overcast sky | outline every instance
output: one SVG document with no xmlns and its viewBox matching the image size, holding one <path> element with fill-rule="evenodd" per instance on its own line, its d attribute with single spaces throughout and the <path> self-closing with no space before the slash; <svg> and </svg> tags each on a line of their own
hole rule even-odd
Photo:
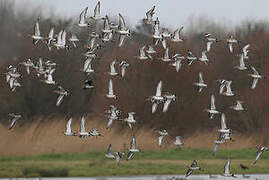
<svg viewBox="0 0 269 180">
<path fill-rule="evenodd" d="M 247 19 L 258 20 L 265 20 L 269 19 L 269 15 L 268 11 L 269 7 L 269 0 L 183 0 L 111 0 L 101 0 L 101 13 L 104 15 L 117 15 L 119 12 L 123 14 L 127 21 L 132 24 L 136 23 L 145 16 L 145 12 L 153 6 L 156 5 L 156 12 L 155 17 L 159 17 L 162 24 L 168 25 L 174 27 L 187 24 L 190 17 L 194 17 L 205 16 L 211 18 L 216 22 L 224 22 L 235 25 L 242 21 Z M 17 7 L 21 6 L 29 8 L 33 5 L 34 7 L 41 6 L 44 13 L 49 12 L 52 8 L 55 10 L 55 14 L 59 14 L 65 17 L 78 16 L 83 9 L 88 6 L 89 7 L 88 14 L 89 16 L 93 14 L 93 10 L 98 0 L 15 0 L 16 6 Z"/>
</svg>

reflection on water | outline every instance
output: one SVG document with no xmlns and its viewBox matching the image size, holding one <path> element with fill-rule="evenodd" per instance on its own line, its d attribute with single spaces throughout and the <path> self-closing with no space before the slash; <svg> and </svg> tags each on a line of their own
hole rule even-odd
<svg viewBox="0 0 269 180">
<path fill-rule="evenodd" d="M 182 175 L 148 175 L 146 176 L 134 176 L 106 177 L 96 177 L 82 178 L 78 177 L 62 178 L 27 178 L 29 179 L 23 178 L 14 178 L 14 180 L 16 179 L 17 180 L 185 180 L 184 176 Z M 229 177 L 224 177 L 220 175 L 212 175 L 212 177 L 209 177 L 209 175 L 193 175 L 185 179 L 190 180 L 227 180 L 231 179 L 240 180 L 269 180 L 269 175 L 267 174 L 257 174 L 253 175 L 246 175 L 250 177 L 246 178 L 243 178 L 242 175 L 237 175 L 237 178 Z M 9 178 L 2 178 L 4 179 L 0 179 L 1 180 L 12 180 Z"/>
</svg>

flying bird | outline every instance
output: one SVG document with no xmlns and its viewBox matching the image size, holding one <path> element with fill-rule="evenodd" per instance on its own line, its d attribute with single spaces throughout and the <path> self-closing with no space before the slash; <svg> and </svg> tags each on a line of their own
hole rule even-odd
<svg viewBox="0 0 269 180">
<path fill-rule="evenodd" d="M 200 93 L 203 89 L 204 88 L 208 87 L 206 86 L 208 85 L 204 83 L 203 76 L 202 72 L 199 72 L 199 82 L 198 82 L 193 83 L 194 85 L 198 87 L 198 92 Z"/>
<path fill-rule="evenodd" d="M 126 36 L 130 36 L 131 34 L 130 29 L 127 28 L 125 22 L 125 21 L 122 15 L 120 13 L 119 16 L 119 22 L 118 31 L 117 31 L 119 34 L 120 35 L 119 40 L 119 45 L 117 46 L 121 47 L 123 44 L 123 42 Z"/>
<path fill-rule="evenodd" d="M 186 166 L 188 167 L 188 169 L 185 176 L 186 177 L 190 176 L 193 172 L 193 171 L 198 170 L 202 171 L 202 170 L 198 165 L 197 161 L 195 159 L 190 166 Z"/>
<path fill-rule="evenodd" d="M 154 9 L 155 11 L 155 7 L 154 5 L 151 9 L 146 12 L 146 18 L 144 19 L 143 20 L 144 23 L 147 24 L 152 24 L 153 22 L 153 15 L 155 14 Z"/>
<path fill-rule="evenodd" d="M 214 141 L 213 152 L 213 156 L 216 156 L 216 153 L 219 146 L 220 145 L 225 143 L 224 136 L 226 135 L 223 133 L 219 133 L 219 135 L 218 139 Z"/>
<path fill-rule="evenodd" d="M 27 74 L 29 75 L 30 73 L 30 67 L 34 67 L 34 64 L 31 59 L 28 59 L 25 61 L 18 64 L 23 64 L 21 65 L 25 66 Z"/>
<path fill-rule="evenodd" d="M 106 158 L 111 159 L 115 159 L 115 156 L 112 152 L 112 146 L 113 145 L 109 144 L 107 151 L 105 155 Z"/>
<path fill-rule="evenodd" d="M 93 136 L 96 137 L 97 140 L 97 137 L 102 136 L 102 135 L 98 130 L 97 128 L 93 128 L 91 132 L 89 132 L 89 136 Z"/>
<path fill-rule="evenodd" d="M 120 165 L 120 161 L 123 156 L 125 153 L 121 152 L 117 152 L 115 153 L 116 155 L 115 154 L 117 165 Z"/>
<path fill-rule="evenodd" d="M 165 136 L 168 136 L 168 133 L 165 129 L 161 131 L 158 131 L 159 135 L 158 140 L 158 144 L 161 148 L 163 139 Z"/>
<path fill-rule="evenodd" d="M 59 95 L 56 102 L 56 106 L 60 106 L 62 102 L 64 97 L 70 94 L 66 91 L 66 90 L 61 87 L 63 86 L 58 86 L 58 90 L 54 90 L 55 93 L 59 94 Z"/>
<path fill-rule="evenodd" d="M 231 161 L 232 160 L 228 159 L 225 164 L 224 167 L 224 174 L 223 172 L 222 176 L 229 177 L 235 177 L 236 179 L 236 176 L 235 175 L 230 173 L 230 167 Z"/>
<path fill-rule="evenodd" d="M 242 104 L 243 104 L 243 101 L 237 100 L 236 103 L 236 105 L 230 106 L 230 108 L 236 111 L 244 111 L 245 109 Z"/>
<path fill-rule="evenodd" d="M 88 7 L 86 7 L 80 14 L 79 19 L 79 21 L 76 25 L 79 27 L 88 27 L 89 24 L 86 22 L 86 16 L 88 9 Z"/>
<path fill-rule="evenodd" d="M 111 78 L 109 81 L 108 93 L 106 95 L 107 98 L 113 99 L 117 99 L 117 97 L 114 93 L 113 88 L 113 83 Z"/>
<path fill-rule="evenodd" d="M 211 98 L 211 100 L 210 109 L 205 109 L 204 111 L 209 113 L 209 119 L 213 119 L 214 115 L 216 114 L 220 114 L 220 112 L 216 109 L 215 102 L 215 97 L 212 93 Z"/>
<path fill-rule="evenodd" d="M 85 90 L 94 88 L 93 83 L 93 81 L 91 80 L 85 80 L 84 83 L 83 89 Z"/>
<path fill-rule="evenodd" d="M 209 61 L 206 54 L 208 52 L 206 51 L 202 51 L 202 55 L 198 60 L 202 62 L 207 65 L 208 65 L 208 61 Z"/>
<path fill-rule="evenodd" d="M 176 141 L 175 139 L 174 144 L 178 147 L 180 147 L 184 145 L 184 143 L 182 141 L 182 137 L 180 136 L 176 136 Z"/>
<path fill-rule="evenodd" d="M 226 117 L 224 113 L 222 113 L 221 116 L 221 128 L 217 130 L 219 131 L 217 132 L 224 133 L 230 133 L 231 131 L 232 130 L 228 128 L 226 124 Z"/>
<path fill-rule="evenodd" d="M 64 135 L 69 136 L 76 136 L 77 134 L 77 132 L 72 132 L 71 127 L 72 122 L 72 118 L 70 118 L 67 123 L 66 126 L 66 132 L 65 130 Z"/>
<path fill-rule="evenodd" d="M 244 59 L 248 59 L 248 54 L 249 50 L 248 49 L 250 46 L 250 44 L 245 45 L 242 49 L 243 53 L 243 55 Z"/>
<path fill-rule="evenodd" d="M 121 74 L 122 78 L 125 76 L 126 70 L 130 65 L 129 63 L 125 61 L 121 61 L 119 65 L 121 69 Z"/>
<path fill-rule="evenodd" d="M 181 28 L 175 30 L 172 35 L 171 37 L 171 41 L 174 42 L 183 42 L 183 39 L 181 37 L 181 33 L 183 29 L 183 25 Z"/>
<path fill-rule="evenodd" d="M 110 70 L 109 75 L 114 76 L 118 75 L 118 73 L 117 73 L 115 68 L 116 60 L 112 61 L 112 63 L 110 65 Z"/>
<path fill-rule="evenodd" d="M 102 30 L 101 29 L 102 33 L 112 33 L 112 29 L 110 28 L 110 24 L 108 16 L 106 15 L 104 22 L 104 26 Z"/>
<path fill-rule="evenodd" d="M 188 56 L 187 54 L 186 59 L 188 60 L 188 64 L 189 66 L 194 62 L 192 61 L 197 61 L 198 59 L 189 49 L 188 51 Z"/>
<path fill-rule="evenodd" d="M 29 35 L 33 40 L 33 44 L 35 45 L 41 40 L 43 40 L 43 37 L 41 35 L 39 25 L 39 20 L 41 19 L 37 18 L 34 28 L 34 32 L 33 35 Z"/>
<path fill-rule="evenodd" d="M 234 96 L 234 94 L 231 88 L 232 81 L 225 81 L 223 85 L 221 87 L 220 91 L 221 93 L 220 94 L 224 96 L 229 96 L 227 97 L 231 96 Z M 226 91 L 223 90 L 226 88 Z"/>
<path fill-rule="evenodd" d="M 212 44 L 218 42 L 218 40 L 211 35 L 212 34 L 206 33 L 205 36 L 206 42 L 207 40 L 206 46 L 206 50 L 208 53 L 211 49 Z"/>
<path fill-rule="evenodd" d="M 147 99 L 151 100 L 152 104 L 152 114 L 156 112 L 158 105 L 159 104 L 163 102 L 164 102 L 165 98 L 164 100 L 164 96 L 162 96 L 162 81 L 159 81 L 159 82 L 156 89 L 156 94 L 152 96 L 151 96 Z"/>
<path fill-rule="evenodd" d="M 269 148 L 267 147 L 259 146 L 258 148 L 258 152 L 257 150 L 255 161 L 252 163 L 254 164 L 258 163 L 257 162 L 263 154 L 264 152 L 269 150 Z"/>
<path fill-rule="evenodd" d="M 135 112 L 129 112 L 128 115 L 128 117 L 123 119 L 119 119 L 122 120 L 124 122 L 126 122 L 130 129 L 133 129 L 132 124 L 135 124 L 136 122 L 135 117 L 134 119 Z"/>
<path fill-rule="evenodd" d="M 238 44 L 239 41 L 236 39 L 231 35 L 232 36 L 228 36 L 230 37 L 225 41 L 227 42 L 230 53 L 233 53 L 233 44 Z"/>
<path fill-rule="evenodd" d="M 169 48 L 166 48 L 164 53 L 163 58 L 161 58 L 162 61 L 167 62 L 168 62 L 172 60 L 169 58 Z"/>
<path fill-rule="evenodd" d="M 260 80 L 263 76 L 260 75 L 256 69 L 252 66 L 251 67 L 251 68 L 253 72 L 253 74 L 248 74 L 249 76 L 253 78 L 253 80 L 252 84 L 251 89 L 255 89 L 257 85 L 259 78 Z"/>
<path fill-rule="evenodd" d="M 168 92 L 166 93 L 164 93 L 163 98 L 164 96 L 164 101 L 163 112 L 167 112 L 168 110 L 169 106 L 171 103 L 172 102 L 176 101 L 177 98 L 176 95 Z"/>
<path fill-rule="evenodd" d="M 239 66 L 235 66 L 236 69 L 241 70 L 246 70 L 247 68 L 244 61 L 245 57 L 244 59 L 244 54 L 242 53 L 241 55 L 240 53 Z"/>
<path fill-rule="evenodd" d="M 135 136 L 133 136 L 130 144 L 130 148 L 127 155 L 127 160 L 130 160 L 134 157 L 135 153 L 140 152 L 140 150 L 136 148 L 136 140 Z"/>
<path fill-rule="evenodd" d="M 19 120 L 22 116 L 23 115 L 12 113 L 7 114 L 11 117 L 12 117 L 11 122 L 9 128 L 9 130 L 12 130 L 14 127 L 18 119 Z"/>
<path fill-rule="evenodd" d="M 106 18 L 101 17 L 100 6 L 100 2 L 99 0 L 95 7 L 94 11 L 94 15 L 89 18 L 93 20 L 96 21 L 103 20 Z"/>
<path fill-rule="evenodd" d="M 85 118 L 86 117 L 82 116 L 80 126 L 80 132 L 79 130 L 78 134 L 80 138 L 85 138 L 85 137 L 90 135 L 89 132 L 86 132 L 85 127 Z"/>
<path fill-rule="evenodd" d="M 72 34 L 70 38 L 69 37 L 68 41 L 71 42 L 74 48 L 77 48 L 76 42 L 79 42 L 80 41 L 76 35 L 74 34 Z"/>
<path fill-rule="evenodd" d="M 145 60 L 150 58 L 146 55 L 145 51 L 146 45 L 145 45 L 139 49 L 139 56 L 136 57 L 140 60 Z"/>
</svg>

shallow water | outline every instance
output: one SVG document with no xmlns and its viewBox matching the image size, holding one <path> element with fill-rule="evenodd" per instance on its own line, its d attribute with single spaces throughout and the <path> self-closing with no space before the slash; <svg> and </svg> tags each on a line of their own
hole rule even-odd
<svg viewBox="0 0 269 180">
<path fill-rule="evenodd" d="M 112 177 L 93 177 L 83 178 L 79 177 L 61 178 L 27 178 L 29 179 L 23 178 L 14 178 L 12 179 L 21 180 L 30 180 L 28 179 L 35 180 L 82 180 L 171 180 L 173 176 L 174 177 L 178 178 L 177 180 L 185 179 L 183 175 L 147 175 L 145 176 L 124 176 L 116 177 L 118 176 Z M 243 178 L 242 175 L 237 175 L 236 174 L 237 178 L 228 177 L 224 177 L 220 175 L 212 175 L 218 177 L 210 178 L 209 179 L 209 175 L 193 175 L 188 177 L 187 180 L 227 180 L 231 179 L 242 180 L 269 180 L 269 174 L 256 174 L 254 175 L 246 175 L 251 177 L 247 178 Z M 8 178 L 3 178 L 0 180 L 11 180 Z"/>
</svg>

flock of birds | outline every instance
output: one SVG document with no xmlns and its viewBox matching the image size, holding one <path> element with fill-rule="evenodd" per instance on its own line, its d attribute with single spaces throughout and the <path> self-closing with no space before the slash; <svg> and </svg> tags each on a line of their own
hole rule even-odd
<svg viewBox="0 0 269 180">
<path fill-rule="evenodd" d="M 175 54 L 169 57 L 169 49 L 166 42 L 169 40 L 175 43 L 179 43 L 183 42 L 182 33 L 183 27 L 179 28 L 171 34 L 166 28 L 160 29 L 160 22 L 157 17 L 154 21 L 155 5 L 150 10 L 146 12 L 146 17 L 142 22 L 153 27 L 153 32 L 151 36 L 153 40 L 152 45 L 145 45 L 139 49 L 139 55 L 135 57 L 142 61 L 149 60 L 153 60 L 153 56 L 156 52 L 155 48 L 159 43 L 165 49 L 163 57 L 159 58 L 161 61 L 168 62 L 174 67 L 177 72 L 181 69 L 183 60 L 187 60 L 187 64 L 190 66 L 194 63 L 200 61 L 206 65 L 210 62 L 207 56 L 214 44 L 221 41 L 206 32 L 204 38 L 206 42 L 206 49 L 201 52 L 201 57 L 197 57 L 190 51 L 187 52 L 187 56 L 180 54 Z M 94 16 L 87 17 L 88 6 L 83 10 L 79 17 L 79 21 L 74 25 L 80 28 L 84 28 L 91 27 L 93 23 L 103 22 L 103 27 L 100 32 L 90 32 L 88 41 L 85 46 L 86 51 L 81 54 L 85 59 L 81 71 L 85 73 L 87 77 L 94 72 L 92 65 L 93 60 L 97 57 L 97 51 L 109 42 L 114 42 L 113 37 L 119 36 L 118 46 L 120 47 L 124 45 L 125 38 L 134 34 L 128 28 L 122 15 L 119 13 L 119 21 L 118 25 L 110 21 L 108 16 L 102 17 L 100 11 L 100 2 L 98 2 L 94 10 Z M 71 94 L 53 79 L 53 74 L 56 69 L 56 63 L 49 60 L 45 61 L 40 57 L 36 63 L 30 59 L 20 63 L 21 65 L 25 66 L 28 76 L 33 70 L 41 82 L 59 87 L 53 92 L 59 94 L 56 102 L 56 106 L 60 106 L 63 101 L 64 97 Z M 80 40 L 75 34 L 71 34 L 70 38 L 67 39 L 67 33 L 65 29 L 60 30 L 58 34 L 54 36 L 54 27 L 51 28 L 47 37 L 41 36 L 39 25 L 39 17 L 34 25 L 34 33 L 28 36 L 33 39 L 33 44 L 36 45 L 40 42 L 45 43 L 50 52 L 54 47 L 56 50 L 76 48 L 77 44 Z M 225 113 L 218 110 L 215 105 L 215 95 L 212 93 L 211 98 L 210 108 L 203 110 L 209 114 L 209 119 L 213 119 L 215 116 L 220 115 L 220 129 L 218 129 L 218 139 L 214 142 L 213 155 L 216 155 L 218 146 L 224 144 L 228 141 L 234 141 L 232 138 L 232 130 L 227 126 Z M 176 94 L 168 92 L 162 92 L 162 80 L 157 85 L 155 94 L 147 98 L 152 104 L 151 111 L 153 115 L 161 104 L 163 104 L 162 112 L 167 112 L 171 103 L 176 102 L 177 98 Z M 106 73 L 111 77 L 108 83 L 108 90 L 106 96 L 109 99 L 117 99 L 118 95 L 116 95 L 113 89 L 113 77 L 120 75 L 123 79 L 130 64 L 125 60 L 118 62 L 115 59 L 110 65 L 110 71 Z M 135 112 L 129 112 L 126 118 L 120 118 L 121 111 L 115 106 L 111 104 L 106 112 L 108 120 L 105 128 L 111 128 L 114 121 L 121 121 L 127 124 L 131 130 L 136 122 L 135 117 Z M 85 126 L 85 117 L 82 115 L 79 133 L 71 130 L 72 118 L 68 120 L 64 134 L 67 136 L 78 136 L 81 138 L 92 136 L 97 137 L 103 135 L 95 128 L 90 131 L 86 131 Z M 21 76 L 16 67 L 8 65 L 6 75 L 6 81 L 12 93 L 18 88 L 22 86 L 19 80 Z M 232 90 L 232 81 L 224 79 L 216 80 L 220 83 L 219 94 L 223 96 L 234 96 L 235 94 Z M 248 44 L 243 47 L 239 57 L 239 65 L 234 68 L 243 71 L 249 69 L 245 62 L 248 58 L 249 49 L 250 45 Z M 105 157 L 111 159 L 115 159 L 119 166 L 121 158 L 125 155 L 123 152 L 112 152 L 112 146 L 110 143 Z M 127 160 L 131 160 L 135 154 L 142 151 L 136 147 L 136 139 L 133 135 L 127 156 Z M 248 75 L 253 79 L 251 89 L 255 89 L 259 79 L 265 78 L 252 66 L 249 68 L 254 72 Z M 198 81 L 192 84 L 197 87 L 200 94 L 208 86 L 204 80 L 202 72 L 198 73 Z M 195 170 L 202 170 L 195 159 L 187 169 L 186 177 L 190 176 Z M 228 50 L 233 53 L 234 46 L 240 42 L 232 36 L 231 36 L 225 40 L 228 46 Z M 13 113 L 9 113 L 12 119 L 10 124 L 9 129 L 13 129 L 16 123 L 23 116 Z M 161 146 L 164 138 L 170 134 L 164 129 L 158 131 L 158 145 Z M 222 175 L 228 177 L 235 177 L 235 175 L 230 173 L 230 159 L 228 159 L 224 167 L 224 172 Z M 235 105 L 229 107 L 236 111 L 245 111 L 246 109 L 243 105 L 243 101 L 237 100 Z M 269 148 L 261 146 L 258 149 L 256 158 L 253 164 L 255 164 L 265 151 Z M 86 79 L 84 83 L 83 89 L 90 89 L 94 88 L 92 80 Z M 179 147 L 184 145 L 181 136 L 176 136 L 175 145 Z M 121 71 L 117 72 L 115 66 L 118 63 Z M 245 169 L 249 168 L 241 164 L 241 168 Z"/>
</svg>

